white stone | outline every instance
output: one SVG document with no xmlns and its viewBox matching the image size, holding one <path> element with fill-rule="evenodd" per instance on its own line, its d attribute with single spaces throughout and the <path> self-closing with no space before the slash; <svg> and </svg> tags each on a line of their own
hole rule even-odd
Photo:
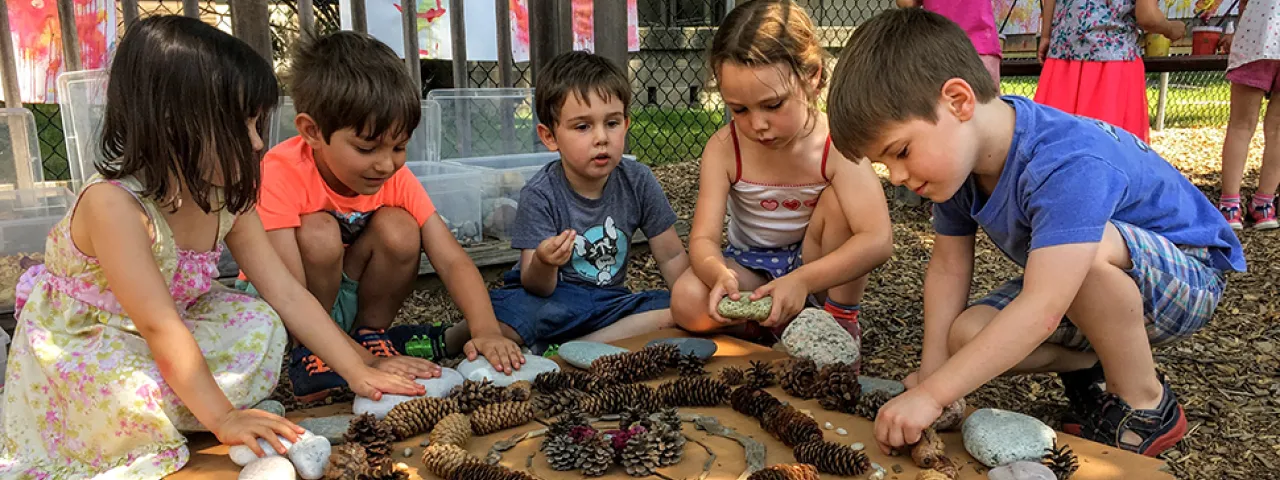
<svg viewBox="0 0 1280 480">
<path fill-rule="evenodd" d="M 868 477 L 869 480 L 882 480 L 887 473 L 885 469 L 878 464 L 874 463 L 870 463 L 873 471 Z"/>
<path fill-rule="evenodd" d="M 559 365 L 552 360 L 539 356 L 525 355 L 525 363 L 511 375 L 498 372 L 484 357 L 479 357 L 474 361 L 466 360 L 457 366 L 457 371 L 467 380 L 479 381 L 490 378 L 496 386 L 505 387 L 517 381 L 523 380 L 532 382 L 535 376 L 540 373 L 560 370 Z"/>
<path fill-rule="evenodd" d="M 284 407 L 280 402 L 273 400 L 264 400 L 252 406 L 252 408 L 265 411 L 282 417 L 287 413 Z"/>
<path fill-rule="evenodd" d="M 248 446 L 242 445 L 235 445 L 230 447 L 228 455 L 233 462 L 240 466 L 245 466 L 259 458 Z M 268 441 L 259 438 L 257 441 L 264 454 L 263 458 L 267 458 L 280 455 Z M 287 451 L 291 448 L 293 444 L 282 436 L 278 436 L 278 439 Z M 299 436 L 300 441 L 305 437 Z"/>
<path fill-rule="evenodd" d="M 300 440 L 290 448 L 287 455 L 296 468 L 298 475 L 305 480 L 317 480 L 321 478 L 328 463 L 331 452 L 331 445 L 328 439 L 322 436 L 312 435 Z"/>
<path fill-rule="evenodd" d="M 825 430 L 830 430 L 834 428 L 833 424 L 829 422 L 825 422 L 823 426 Z"/>
<path fill-rule="evenodd" d="M 782 334 L 780 343 L 787 353 L 795 357 L 813 360 L 819 367 L 834 363 L 856 363 L 860 357 L 860 341 L 857 341 L 835 321 L 831 314 L 821 309 L 807 307 L 787 327 Z"/>
<path fill-rule="evenodd" d="M 861 451 L 865 449 L 865 445 L 863 443 L 859 442 L 854 442 L 856 443 L 851 444 L 851 448 L 856 451 Z"/>
<path fill-rule="evenodd" d="M 380 420 L 395 406 L 418 397 L 389 394 L 384 394 L 381 400 L 377 401 L 364 397 L 356 397 L 353 403 L 353 412 L 357 415 L 370 413 Z M 451 389 L 462 384 L 464 380 L 462 374 L 456 370 L 448 368 L 442 368 L 440 377 L 429 379 L 416 379 L 415 382 L 423 386 L 426 390 L 426 396 L 440 398 L 446 396 Z"/>
<path fill-rule="evenodd" d="M 1037 462 L 1049 448 L 1053 447 L 1056 436 L 1054 431 L 1038 419 L 1018 413 L 995 409 L 979 409 L 966 418 L 962 427 L 962 434 L 965 448 L 975 459 L 987 466 L 992 468 L 1020 461 Z"/>
<path fill-rule="evenodd" d="M 1039 463 L 1026 461 L 1020 461 L 1007 465 L 998 467 L 993 469 L 988 472 L 988 480 L 1056 480 L 1056 476 L 1051 469 Z"/>
<path fill-rule="evenodd" d="M 407 458 L 411 457 L 413 452 L 412 448 L 406 448 L 403 452 L 403 457 Z"/>
<path fill-rule="evenodd" d="M 837 428 L 835 432 L 839 435 L 844 436 L 848 434 L 847 430 L 843 428 Z"/>
<path fill-rule="evenodd" d="M 254 460 L 243 468 L 238 477 L 239 480 L 294 480 L 297 478 L 294 466 L 288 459 L 278 456 L 273 456 Z"/>
</svg>

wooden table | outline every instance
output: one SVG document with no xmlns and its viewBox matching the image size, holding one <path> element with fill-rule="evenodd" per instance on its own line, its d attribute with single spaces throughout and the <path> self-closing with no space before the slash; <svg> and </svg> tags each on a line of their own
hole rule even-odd
<svg viewBox="0 0 1280 480">
<path fill-rule="evenodd" d="M 1091 442 L 1059 432 L 1059 442 L 1070 446 L 1080 456 L 1081 468 L 1073 478 L 1079 480 L 1124 479 L 1169 479 L 1174 477 L 1164 472 L 1164 462 Z M 872 461 L 888 469 L 900 465 L 903 473 L 895 474 L 890 469 L 885 478 L 891 480 L 913 480 L 918 470 L 908 456 L 888 457 L 877 451 L 872 433 L 873 423 L 859 417 L 824 410 L 813 400 L 797 400 L 776 387 L 767 389 L 776 396 L 810 412 L 820 424 L 828 422 L 848 430 L 848 435 L 840 436 L 833 430 L 824 432 L 827 440 L 847 444 L 863 442 Z M 226 457 L 227 447 L 220 445 L 208 433 L 191 436 L 191 459 L 186 468 L 169 478 L 176 479 L 235 479 L 240 469 Z M 767 465 L 795 462 L 791 450 L 762 430 L 756 420 L 737 413 L 727 406 L 712 408 L 681 408 L 682 412 L 714 415 L 724 425 L 753 438 L 767 447 Z M 691 440 L 703 443 L 712 449 L 717 457 L 708 479 L 721 480 L 737 479 L 746 466 L 742 447 L 733 440 L 710 436 L 685 423 L 684 432 Z M 718 350 L 706 368 L 713 373 L 728 365 L 746 366 L 752 359 L 769 361 L 784 358 L 783 354 L 755 344 L 724 336 L 710 337 L 718 344 Z M 503 454 L 503 464 L 547 479 L 580 478 L 579 473 L 551 471 L 543 455 L 534 455 L 531 469 L 526 468 L 527 459 L 537 451 L 541 439 L 532 439 Z M 708 456 L 704 448 L 691 441 L 686 447 L 683 462 L 660 471 L 664 476 L 675 479 L 697 478 Z M 962 465 L 961 477 L 965 479 L 986 479 L 975 467 L 981 467 L 963 449 L 960 432 L 943 433 L 947 453 Z M 535 422 L 525 426 L 471 439 L 467 446 L 469 451 L 482 459 L 493 443 L 519 433 L 545 427 Z M 416 469 L 421 469 L 422 435 L 396 444 L 395 460 Z M 621 341 L 617 345 L 634 350 L 640 348 L 651 339 L 690 336 L 680 330 L 666 330 Z M 288 416 L 293 419 L 350 413 L 350 404 L 343 404 L 292 412 Z M 630 479 L 620 467 L 613 467 L 605 479 Z M 411 458 L 402 458 L 404 448 L 414 449 Z M 437 478 L 424 472 L 424 479 Z M 657 385 L 670 378 L 649 383 Z"/>
</svg>

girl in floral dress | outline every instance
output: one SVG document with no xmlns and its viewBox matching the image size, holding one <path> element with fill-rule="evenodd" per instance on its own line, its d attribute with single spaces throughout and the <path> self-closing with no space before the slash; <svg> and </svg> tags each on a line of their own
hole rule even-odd
<svg viewBox="0 0 1280 480">
<path fill-rule="evenodd" d="M 250 407 L 267 397 L 275 386 L 289 330 L 347 380 L 356 393 L 377 399 L 381 393 L 423 394 L 409 376 L 434 374 L 434 365 L 401 359 L 374 363 L 332 323 L 313 297 L 289 275 L 269 243 L 253 207 L 259 184 L 260 117 L 273 109 L 278 93 L 270 64 L 244 43 L 197 20 L 170 16 L 140 20 L 123 36 L 110 69 L 102 141 L 104 162 L 80 194 L 75 207 L 49 234 L 44 265 L 26 272 L 18 289 L 17 326 L 7 367 L 0 446 L 0 478 L 159 478 L 179 470 L 189 459 L 183 431 L 211 431 L 225 444 L 246 444 L 261 455 L 256 438 L 266 439 L 278 452 L 284 452 L 276 434 L 294 441 L 302 429 L 282 418 Z M 224 240 L 242 267 L 253 275 L 266 302 L 225 288 L 216 282 L 216 263 Z"/>
<path fill-rule="evenodd" d="M 1219 209 L 1234 229 L 1244 228 L 1240 194 L 1248 149 L 1256 128 L 1263 99 L 1268 98 L 1280 87 L 1280 0 L 1240 0 L 1241 21 L 1236 34 L 1224 36 L 1222 44 L 1230 52 L 1226 78 L 1231 84 L 1231 114 L 1223 146 L 1222 179 Z M 1280 183 L 1280 108 L 1272 108 L 1269 99 L 1264 120 L 1264 145 L 1261 170 L 1256 191 L 1246 208 L 1255 228 L 1263 231 L 1280 227 L 1275 208 L 1275 194 Z"/>
</svg>

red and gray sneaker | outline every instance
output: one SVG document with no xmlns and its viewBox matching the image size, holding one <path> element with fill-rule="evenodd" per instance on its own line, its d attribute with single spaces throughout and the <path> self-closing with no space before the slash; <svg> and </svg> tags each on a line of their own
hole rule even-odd
<svg viewBox="0 0 1280 480">
<path fill-rule="evenodd" d="M 1082 438 L 1113 446 L 1144 455 L 1153 457 L 1173 446 L 1187 434 L 1187 424 L 1185 414 L 1168 383 L 1161 379 L 1163 390 L 1162 398 L 1156 409 L 1146 410 L 1135 410 L 1118 396 L 1110 393 L 1104 393 L 1104 399 L 1100 409 L 1086 421 L 1080 434 Z"/>
<path fill-rule="evenodd" d="M 1224 204 L 1220 203 L 1218 209 L 1233 230 L 1243 230 L 1243 218 L 1241 208 L 1239 203 L 1228 203 Z"/>
<path fill-rule="evenodd" d="M 1258 230 L 1270 230 L 1280 227 L 1280 221 L 1277 221 L 1276 209 L 1274 202 L 1265 202 L 1261 204 L 1254 202 L 1250 202 L 1249 210 L 1249 214 L 1254 223 L 1254 228 Z"/>
<path fill-rule="evenodd" d="M 1068 402 L 1068 408 L 1062 419 L 1062 430 L 1073 435 L 1079 435 L 1085 420 L 1094 412 L 1098 411 L 1103 403 L 1105 378 L 1100 362 L 1087 369 L 1068 372 L 1059 372 L 1058 375 L 1063 385 Z"/>
</svg>

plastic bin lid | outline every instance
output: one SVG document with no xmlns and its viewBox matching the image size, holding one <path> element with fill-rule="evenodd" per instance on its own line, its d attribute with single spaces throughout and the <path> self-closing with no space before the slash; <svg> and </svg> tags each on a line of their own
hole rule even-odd
<svg viewBox="0 0 1280 480">
<path fill-rule="evenodd" d="M 35 183 L 43 180 L 43 171 L 35 120 L 32 112 L 24 108 L 2 108 L 0 112 L 0 188 L 29 188 Z"/>
<path fill-rule="evenodd" d="M 438 137 L 439 105 L 432 101 L 423 100 L 421 106 L 422 112 L 421 119 L 418 126 L 415 130 L 407 147 L 407 161 L 424 160 L 433 158 Z M 269 149 L 299 134 L 294 120 L 297 115 L 295 106 L 291 97 L 280 97 L 275 111 L 272 115 L 272 119 L 268 127 L 268 136 L 266 148 Z"/>
<path fill-rule="evenodd" d="M 98 69 L 63 73 L 58 78 L 58 94 L 62 117 L 64 134 L 66 138 L 68 166 L 73 183 L 77 187 L 95 173 L 95 164 L 100 158 L 100 137 L 106 99 L 105 89 L 108 75 L 105 70 Z"/>
<path fill-rule="evenodd" d="M 534 90 L 529 88 L 468 88 L 464 89 L 437 89 L 428 93 L 427 100 L 439 103 L 439 140 L 436 145 L 438 151 L 432 160 L 447 160 L 485 156 L 543 152 L 547 150 L 538 139 L 536 131 L 537 120 L 534 105 Z"/>
</svg>

